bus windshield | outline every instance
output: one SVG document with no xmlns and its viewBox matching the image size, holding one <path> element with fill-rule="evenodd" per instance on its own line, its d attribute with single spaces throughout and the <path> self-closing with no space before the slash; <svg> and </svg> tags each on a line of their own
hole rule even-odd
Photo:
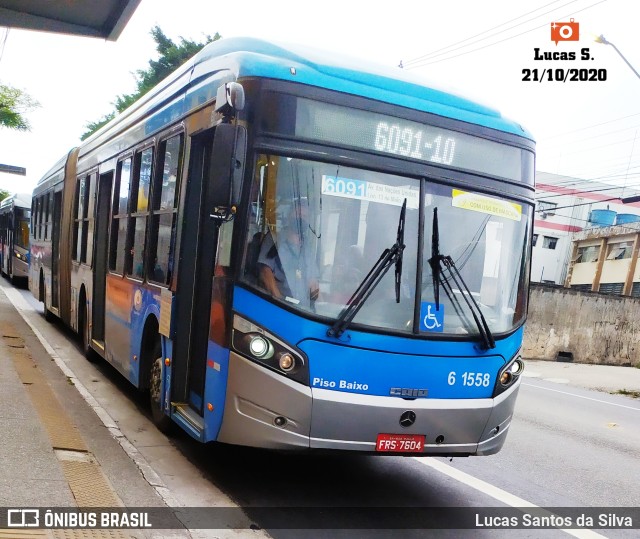
<svg viewBox="0 0 640 539">
<path fill-rule="evenodd" d="M 478 328 L 455 284 L 441 292 L 436 305 L 430 264 L 432 211 L 438 207 L 440 252 L 444 255 L 451 256 L 483 313 L 492 332 L 506 332 L 524 318 L 528 269 L 525 264 L 530 213 L 528 207 L 502 199 L 464 191 L 427 181 L 424 202 L 420 205 L 420 179 L 288 157 L 264 154 L 259 156 L 251 194 L 251 202 L 243 280 L 295 308 L 333 319 L 338 317 L 361 282 L 383 253 L 395 243 L 402 204 L 406 200 L 405 232 L 400 295 L 397 303 L 394 271 L 389 271 L 373 291 L 355 317 L 352 323 L 405 333 L 478 334 Z M 419 215 L 421 205 L 424 211 L 423 260 L 418 261 Z M 422 272 L 416 300 L 417 272 L 421 266 Z"/>
</svg>

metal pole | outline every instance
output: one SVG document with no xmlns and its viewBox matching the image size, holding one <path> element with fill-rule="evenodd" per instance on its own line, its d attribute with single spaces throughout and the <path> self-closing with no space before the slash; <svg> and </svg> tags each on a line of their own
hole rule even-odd
<svg viewBox="0 0 640 539">
<path fill-rule="evenodd" d="M 15 174 L 22 175 L 26 175 L 26 168 L 14 166 L 10 165 L 0 164 L 0 172 Z"/>
<path fill-rule="evenodd" d="M 596 42 L 601 43 L 607 45 L 611 45 L 614 49 L 620 56 L 630 68 L 639 79 L 640 75 L 634 68 L 627 60 L 614 44 L 606 40 L 606 38 L 602 35 L 600 35 L 597 39 L 596 37 Z"/>
</svg>

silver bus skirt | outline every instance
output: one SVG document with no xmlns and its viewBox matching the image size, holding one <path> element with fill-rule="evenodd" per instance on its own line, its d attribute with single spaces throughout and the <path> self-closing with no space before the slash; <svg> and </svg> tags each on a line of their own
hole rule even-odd
<svg viewBox="0 0 640 539">
<path fill-rule="evenodd" d="M 437 455 L 442 456 L 489 455 L 498 452 L 504 443 L 511 420 L 520 384 L 520 380 L 496 398 L 476 399 L 431 399 L 427 398 L 408 400 L 396 397 L 374 396 L 307 387 L 284 377 L 231 352 L 224 416 L 217 440 L 226 443 L 274 449 L 307 449 L 375 452 L 378 434 L 418 434 L 426 437 L 423 451 L 414 455 Z M 416 414 L 415 424 L 405 428 L 399 424 L 400 415 L 410 410 Z"/>
</svg>

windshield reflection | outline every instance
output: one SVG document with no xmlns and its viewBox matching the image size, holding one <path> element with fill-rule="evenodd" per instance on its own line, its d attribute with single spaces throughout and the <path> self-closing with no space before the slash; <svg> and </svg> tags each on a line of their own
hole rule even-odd
<svg viewBox="0 0 640 539">
<path fill-rule="evenodd" d="M 424 218 L 424 244 L 420 296 L 415 298 L 419 227 L 420 180 L 365 170 L 273 155 L 259 155 L 251 194 L 251 203 L 243 272 L 244 281 L 292 307 L 335 320 L 385 249 L 396 242 L 398 218 L 403 201 L 407 200 L 404 241 L 405 246 L 400 276 L 399 302 L 396 302 L 396 276 L 389 270 L 366 300 L 352 323 L 402 332 L 478 335 L 478 329 L 469 312 L 456 305 L 455 296 L 461 293 L 454 285 L 451 299 L 441 293 L 437 310 L 430 264 L 432 232 L 431 218 Z M 451 257 L 494 333 L 507 331 L 517 325 L 524 316 L 528 270 L 525 266 L 526 240 L 530 213 L 528 207 L 427 182 L 424 206 L 425 216 L 432 216 L 434 207 L 438 207 L 440 252 Z M 421 317 L 414 321 L 416 311 Z"/>
</svg>

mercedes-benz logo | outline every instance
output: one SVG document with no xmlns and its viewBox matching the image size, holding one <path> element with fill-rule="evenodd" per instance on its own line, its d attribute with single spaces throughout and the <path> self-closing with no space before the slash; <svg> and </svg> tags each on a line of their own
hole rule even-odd
<svg viewBox="0 0 640 539">
<path fill-rule="evenodd" d="M 416 420 L 416 415 L 414 411 L 409 410 L 401 414 L 400 418 L 399 422 L 402 427 L 409 427 L 414 424 L 415 420 Z"/>
</svg>

